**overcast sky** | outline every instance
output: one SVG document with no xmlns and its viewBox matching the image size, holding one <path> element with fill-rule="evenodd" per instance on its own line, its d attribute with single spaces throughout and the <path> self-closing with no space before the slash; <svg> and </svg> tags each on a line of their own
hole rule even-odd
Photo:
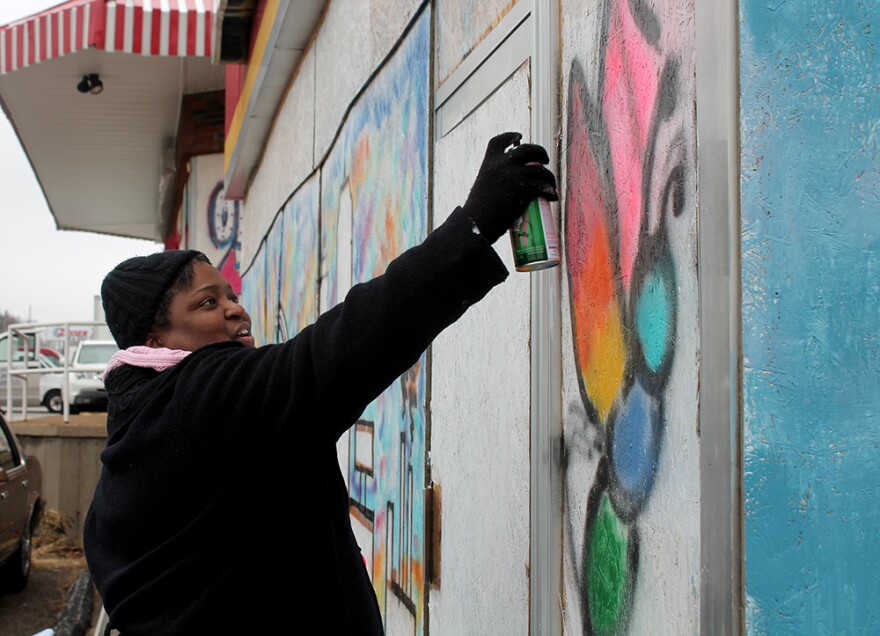
<svg viewBox="0 0 880 636">
<path fill-rule="evenodd" d="M 144 240 L 113 237 L 85 232 L 59 231 L 21 145 L 6 115 L 0 112 L 0 268 L 0 312 L 7 311 L 23 319 L 43 322 L 89 320 L 94 319 L 94 297 L 100 294 L 100 284 L 105 274 L 120 261 L 137 254 L 148 254 L 163 249 L 160 244 Z M 64 0 L 0 0 L 0 26 L 62 3 Z"/>
</svg>

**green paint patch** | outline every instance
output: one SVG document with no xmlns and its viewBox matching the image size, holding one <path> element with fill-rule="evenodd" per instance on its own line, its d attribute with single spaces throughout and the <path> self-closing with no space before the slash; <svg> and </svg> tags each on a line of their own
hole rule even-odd
<svg viewBox="0 0 880 636">
<path fill-rule="evenodd" d="M 627 534 L 624 525 L 612 508 L 607 493 L 602 496 L 598 513 L 595 518 L 590 533 L 589 553 L 586 565 L 587 571 L 587 591 L 589 606 L 590 620 L 594 631 L 598 633 L 618 633 L 622 626 L 620 622 L 622 610 L 625 602 L 627 575 Z"/>
</svg>

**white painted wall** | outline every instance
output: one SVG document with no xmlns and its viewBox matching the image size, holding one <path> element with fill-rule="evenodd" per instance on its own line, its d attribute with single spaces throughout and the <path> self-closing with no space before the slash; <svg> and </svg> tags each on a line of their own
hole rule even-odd
<svg viewBox="0 0 880 636">
<path fill-rule="evenodd" d="M 315 92 L 317 107 L 314 128 L 314 150 L 316 164 L 328 152 L 347 108 L 357 93 L 364 85 L 373 71 L 389 53 L 421 3 L 416 0 L 335 0 L 328 4 L 314 47 L 316 59 L 315 74 Z"/>
<path fill-rule="evenodd" d="M 436 70 L 438 84 L 446 80 L 464 60 L 467 56 L 492 29 L 514 4 L 516 0 L 436 0 Z"/>
<path fill-rule="evenodd" d="M 437 634 L 524 634 L 528 632 L 529 499 L 529 275 L 513 272 L 510 242 L 503 236 L 495 245 L 511 272 L 509 278 L 436 340 L 432 348 L 431 439 L 432 479 L 442 487 L 442 564 L 440 589 L 432 589 L 429 598 L 431 632 Z M 522 68 L 469 118 L 435 145 L 434 190 L 435 226 L 465 200 L 482 160 L 490 132 L 522 131 L 527 139 L 529 126 L 529 87 L 527 66 Z"/>
<path fill-rule="evenodd" d="M 242 261 L 247 264 L 253 257 L 265 232 L 277 212 L 297 188 L 308 178 L 315 166 L 313 159 L 315 104 L 315 61 L 314 50 L 310 48 L 303 55 L 294 77 L 276 116 L 260 163 L 247 194 L 247 201 L 242 242 Z"/>
</svg>

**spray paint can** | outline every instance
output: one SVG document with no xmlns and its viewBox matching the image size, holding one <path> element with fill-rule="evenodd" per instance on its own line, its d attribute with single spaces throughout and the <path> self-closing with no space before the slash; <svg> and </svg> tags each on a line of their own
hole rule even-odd
<svg viewBox="0 0 880 636">
<path fill-rule="evenodd" d="M 527 272 L 551 268 L 559 265 L 559 251 L 558 236 L 550 202 L 543 198 L 536 198 L 529 204 L 524 213 L 509 232 L 512 246 L 514 260 L 516 271 Z"/>
</svg>

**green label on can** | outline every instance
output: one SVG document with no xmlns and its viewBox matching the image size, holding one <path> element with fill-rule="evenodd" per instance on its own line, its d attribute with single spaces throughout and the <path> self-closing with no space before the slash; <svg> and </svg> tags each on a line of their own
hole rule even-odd
<svg viewBox="0 0 880 636">
<path fill-rule="evenodd" d="M 510 231 L 511 240 L 515 265 L 517 270 L 527 271 L 552 267 L 558 264 L 559 260 L 555 227 L 549 202 L 541 198 L 532 201 L 517 223 Z"/>
</svg>

